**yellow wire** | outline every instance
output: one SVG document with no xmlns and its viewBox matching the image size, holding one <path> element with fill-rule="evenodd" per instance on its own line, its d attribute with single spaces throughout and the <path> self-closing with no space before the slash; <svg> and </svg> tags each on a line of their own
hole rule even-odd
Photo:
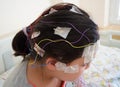
<svg viewBox="0 0 120 87">
<path fill-rule="evenodd" d="M 30 60 L 29 64 L 32 64 L 30 65 L 34 64 L 37 60 L 38 54 L 35 56 L 35 60 L 33 61 Z"/>
<path fill-rule="evenodd" d="M 76 46 L 72 45 L 69 41 L 60 39 L 58 40 L 45 39 L 44 39 L 40 41 L 39 40 L 38 45 L 43 42 L 45 41 L 56 42 L 63 42 L 63 41 L 69 44 L 71 47 L 76 48 L 81 48 L 86 47 L 93 44 L 94 43 L 90 43 L 86 45 L 80 46 Z M 35 58 L 35 61 L 29 64 L 34 64 L 35 63 L 38 56 L 38 53 Z"/>
<path fill-rule="evenodd" d="M 38 45 L 43 42 L 45 41 L 56 42 L 63 42 L 63 41 L 67 43 L 73 47 L 74 48 L 81 48 L 86 47 L 93 44 L 94 43 L 90 43 L 86 45 L 80 46 L 76 46 L 72 45 L 69 41 L 60 39 L 61 40 L 54 40 L 48 39 L 45 39 L 41 40 L 38 44 Z"/>
</svg>

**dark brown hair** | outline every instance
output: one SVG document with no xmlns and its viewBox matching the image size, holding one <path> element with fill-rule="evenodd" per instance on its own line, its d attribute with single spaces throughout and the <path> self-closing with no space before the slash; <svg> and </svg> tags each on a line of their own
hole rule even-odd
<svg viewBox="0 0 120 87">
<path fill-rule="evenodd" d="M 45 53 L 43 59 L 41 56 L 37 56 L 40 57 L 37 59 L 41 60 L 46 58 L 49 56 L 53 57 L 54 58 L 59 61 L 66 63 L 72 62 L 74 60 L 82 56 L 82 55 L 84 48 L 75 48 L 73 47 L 69 44 L 65 42 L 66 41 L 68 41 L 69 42 L 73 45 L 76 46 L 82 46 L 86 45 L 90 43 L 95 43 L 99 38 L 98 30 L 98 26 L 90 19 L 88 14 L 84 11 L 77 7 L 76 5 L 68 3 L 61 3 L 50 7 L 50 8 L 44 11 L 42 15 L 26 28 L 28 35 L 28 36 L 25 35 L 22 30 L 14 37 L 12 45 L 16 55 L 20 55 L 24 56 L 30 54 L 34 59 L 37 54 L 35 50 L 33 49 L 35 43 L 39 43 L 40 41 L 44 39 L 59 40 L 61 39 L 65 41 L 57 42 L 53 42 L 45 41 L 42 43 L 38 45 L 45 50 Z M 70 27 L 71 29 L 67 37 L 65 38 L 64 38 L 59 35 L 54 34 L 55 28 L 58 27 Z M 33 39 L 31 39 L 31 36 L 34 31 L 40 31 L 40 35 L 37 37 Z M 52 7 L 54 9 L 57 10 L 57 11 L 50 14 L 49 13 Z M 75 12 L 69 10 L 73 8 L 74 7 Z"/>
</svg>

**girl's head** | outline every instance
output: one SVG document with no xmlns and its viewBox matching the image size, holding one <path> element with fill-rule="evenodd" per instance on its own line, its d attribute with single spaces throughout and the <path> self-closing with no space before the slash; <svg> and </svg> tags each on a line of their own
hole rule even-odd
<svg viewBox="0 0 120 87">
<path fill-rule="evenodd" d="M 72 63 L 76 61 L 77 62 L 76 60 L 83 61 L 82 65 L 83 65 L 90 62 L 89 56 L 90 57 L 94 57 L 91 55 L 94 55 L 96 48 L 96 43 L 99 38 L 98 30 L 98 26 L 92 21 L 87 13 L 79 8 L 75 5 L 68 3 L 62 3 L 52 6 L 43 12 L 43 13 L 40 17 L 27 27 L 19 32 L 14 38 L 13 41 L 12 45 L 14 50 L 15 50 L 15 55 L 20 55 L 25 56 L 29 54 L 30 54 L 31 58 L 38 62 L 43 63 L 44 63 L 47 61 L 53 64 L 60 69 L 62 65 L 62 67 L 64 67 L 63 72 L 65 68 L 66 70 L 67 68 L 68 72 L 72 72 L 73 71 L 69 71 L 70 67 L 66 67 L 66 65 L 72 64 Z M 74 69 L 77 68 L 75 69 L 79 68 L 75 66 L 71 67 Z M 48 59 L 51 58 L 52 60 Z M 65 64 L 66 64 L 65 67 L 64 64 Z"/>
</svg>

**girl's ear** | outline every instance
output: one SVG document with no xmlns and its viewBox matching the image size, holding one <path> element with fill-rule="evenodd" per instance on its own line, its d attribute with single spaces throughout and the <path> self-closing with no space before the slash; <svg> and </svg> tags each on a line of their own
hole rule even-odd
<svg viewBox="0 0 120 87">
<path fill-rule="evenodd" d="M 90 67 L 90 63 L 84 68 L 87 69 Z"/>
<path fill-rule="evenodd" d="M 46 64 L 47 66 L 46 67 L 50 70 L 56 70 L 55 63 L 58 62 L 54 59 L 50 57 L 48 59 L 47 57 Z"/>
</svg>

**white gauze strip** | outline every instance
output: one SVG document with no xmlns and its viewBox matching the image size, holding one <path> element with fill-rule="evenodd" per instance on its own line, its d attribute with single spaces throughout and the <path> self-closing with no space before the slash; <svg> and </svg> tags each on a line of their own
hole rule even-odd
<svg viewBox="0 0 120 87">
<path fill-rule="evenodd" d="M 64 38 L 65 39 L 66 39 L 71 29 L 70 27 L 57 27 L 53 30 L 55 30 L 54 34 L 58 35 Z"/>
<path fill-rule="evenodd" d="M 84 59 L 84 64 L 91 62 L 95 57 L 98 49 L 99 44 L 97 40 L 96 44 L 95 42 L 94 45 L 91 45 L 87 47 L 85 47 L 83 52 L 82 56 Z"/>
<path fill-rule="evenodd" d="M 42 58 L 45 52 L 42 48 L 39 47 L 37 43 L 35 43 L 34 48 L 34 50 L 38 53 L 36 54 L 40 55 Z"/>
<path fill-rule="evenodd" d="M 64 63 L 58 62 L 54 65 L 56 66 L 56 70 L 63 71 L 65 73 L 75 73 L 79 72 L 79 65 L 68 66 Z"/>
</svg>

